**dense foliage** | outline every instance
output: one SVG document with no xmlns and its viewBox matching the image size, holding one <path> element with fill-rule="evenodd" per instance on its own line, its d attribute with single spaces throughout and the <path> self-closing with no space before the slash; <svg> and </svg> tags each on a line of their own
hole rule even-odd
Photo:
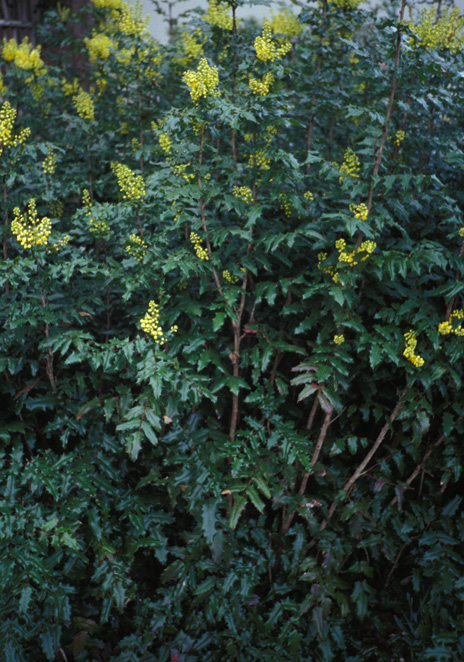
<svg viewBox="0 0 464 662">
<path fill-rule="evenodd" d="M 271 15 L 262 27 L 240 19 L 242 2 L 210 2 L 208 12 L 193 11 L 166 47 L 152 42 L 141 13 L 118 0 L 91 0 L 79 18 L 62 6 L 43 17 L 38 47 L 11 40 L 2 44 L 0 135 L 3 235 L 0 305 L 0 481 L 0 649 L 7 662 L 50 660 L 176 661 L 440 661 L 464 659 L 464 517 L 462 513 L 464 331 L 463 22 L 458 11 L 441 2 L 409 16 L 405 1 L 388 3 L 383 14 L 354 0 L 328 0 Z"/>
</svg>

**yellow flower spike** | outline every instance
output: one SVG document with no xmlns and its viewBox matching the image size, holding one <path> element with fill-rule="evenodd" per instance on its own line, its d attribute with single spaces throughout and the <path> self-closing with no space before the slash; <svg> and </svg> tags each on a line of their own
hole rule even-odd
<svg viewBox="0 0 464 662">
<path fill-rule="evenodd" d="M 303 25 L 299 23 L 298 18 L 287 8 L 286 8 L 274 15 L 273 11 L 271 9 L 271 15 L 270 24 L 273 34 L 281 34 L 291 38 L 292 37 L 299 37 L 303 30 Z"/>
<path fill-rule="evenodd" d="M 253 204 L 253 195 L 251 189 L 247 187 L 243 186 L 239 187 L 235 186 L 232 191 L 234 196 L 239 199 L 241 199 L 248 204 Z"/>
<path fill-rule="evenodd" d="M 184 54 L 184 55 L 176 60 L 182 65 L 187 65 L 192 61 L 198 59 L 203 53 L 202 32 L 197 28 L 195 31 L 184 31 L 180 33 L 180 45 Z"/>
<path fill-rule="evenodd" d="M 255 49 L 257 58 L 264 62 L 270 61 L 271 62 L 285 56 L 291 49 L 291 43 L 288 41 L 284 41 L 280 46 L 276 46 L 275 42 L 272 38 L 272 30 L 270 22 L 265 20 L 263 24 L 262 35 L 257 37 L 254 42 Z"/>
<path fill-rule="evenodd" d="M 415 331 L 411 330 L 404 334 L 405 348 L 403 352 L 403 356 L 409 360 L 415 367 L 422 367 L 425 363 L 424 359 L 420 355 L 416 355 L 414 351 L 417 345 L 417 340 L 414 332 Z"/>
<path fill-rule="evenodd" d="M 137 260 L 137 261 L 142 262 L 146 254 L 148 246 L 141 238 L 134 234 L 131 234 L 129 238 L 130 244 L 126 246 L 126 252 Z"/>
<path fill-rule="evenodd" d="M 450 10 L 448 7 L 443 8 L 439 17 L 437 17 L 437 11 L 435 7 L 429 9 L 424 8 L 419 17 L 418 23 L 414 24 L 412 20 L 406 23 L 416 36 L 411 38 L 411 45 L 416 48 L 422 47 L 428 49 L 448 49 L 455 53 L 461 49 L 464 43 L 464 17 L 460 17 L 460 9 L 456 6 Z"/>
<path fill-rule="evenodd" d="M 76 109 L 77 114 L 83 119 L 93 122 L 94 120 L 94 104 L 92 98 L 90 94 L 81 89 L 73 98 L 73 102 Z"/>
<path fill-rule="evenodd" d="M 282 192 L 279 196 L 279 200 L 281 209 L 284 213 L 287 218 L 291 217 L 293 209 L 291 204 L 286 194 Z"/>
<path fill-rule="evenodd" d="M 165 339 L 159 321 L 160 316 L 159 307 L 152 299 L 148 306 L 148 310 L 144 317 L 140 321 L 140 325 L 142 330 L 149 335 L 159 344 L 164 343 Z"/>
<path fill-rule="evenodd" d="M 56 155 L 53 151 L 49 145 L 48 150 L 48 154 L 44 161 L 42 162 L 42 166 L 43 170 L 46 175 L 51 175 L 55 173 L 57 159 Z"/>
<path fill-rule="evenodd" d="M 123 3 L 123 0 L 91 0 L 91 1 L 96 7 L 101 9 L 106 8 L 113 9 L 111 10 L 116 10 L 121 8 Z"/>
<path fill-rule="evenodd" d="M 395 142 L 397 146 L 400 146 L 401 142 L 403 141 L 405 137 L 405 132 L 402 130 L 398 130 L 395 136 Z"/>
<path fill-rule="evenodd" d="M 251 92 L 255 95 L 262 97 L 266 96 L 269 92 L 271 87 L 274 82 L 274 76 L 270 73 L 266 73 L 261 80 L 257 80 L 250 76 L 249 81 L 249 85 Z"/>
<path fill-rule="evenodd" d="M 207 261 L 209 260 L 209 256 L 207 250 L 202 245 L 201 239 L 197 233 L 192 231 L 190 235 L 190 240 L 193 245 L 195 251 L 197 256 L 200 260 Z"/>
<path fill-rule="evenodd" d="M 225 6 L 218 3 L 217 0 L 209 0 L 208 7 L 203 19 L 204 21 L 213 26 L 217 26 L 227 30 L 233 30 L 233 20 L 229 9 Z"/>
<path fill-rule="evenodd" d="M 219 96 L 220 92 L 216 89 L 219 83 L 219 77 L 217 68 L 208 64 L 206 58 L 202 58 L 196 71 L 188 71 L 184 72 L 183 77 L 184 82 L 189 86 L 191 99 L 196 103 L 204 96 L 205 100 L 208 96 Z"/>
<path fill-rule="evenodd" d="M 306 200 L 311 201 L 315 200 L 314 199 L 314 196 L 312 192 L 308 191 L 306 191 L 303 196 Z"/>
<path fill-rule="evenodd" d="M 23 248 L 28 249 L 35 247 L 45 246 L 48 242 L 48 238 L 51 233 L 51 220 L 47 217 L 38 220 L 35 200 L 31 199 L 28 204 L 28 210 L 26 214 L 21 214 L 20 209 L 16 208 L 13 210 L 14 218 L 11 224 L 11 231 Z"/>
<path fill-rule="evenodd" d="M 89 38 L 85 38 L 84 42 L 89 53 L 90 60 L 94 62 L 100 59 L 105 59 L 109 58 L 111 52 L 116 46 L 111 38 L 102 33 L 96 33 Z"/>
<path fill-rule="evenodd" d="M 345 339 L 343 334 L 339 334 L 341 335 L 334 335 L 333 342 L 338 345 L 339 345 L 345 342 Z"/>
<path fill-rule="evenodd" d="M 259 149 L 253 154 L 249 156 L 248 166 L 251 168 L 255 167 L 262 170 L 269 170 L 271 161 L 269 157 L 268 157 L 263 149 Z"/>
<path fill-rule="evenodd" d="M 13 132 L 14 123 L 16 118 L 17 112 L 7 100 L 2 105 L 0 109 L 0 155 L 5 147 L 13 148 L 23 144 L 29 136 L 32 131 L 28 128 L 22 129 L 16 136 Z"/>
<path fill-rule="evenodd" d="M 164 132 L 159 135 L 158 140 L 161 148 L 165 153 L 170 154 L 171 152 L 172 146 L 172 142 L 170 137 L 168 133 Z"/>
<path fill-rule="evenodd" d="M 369 213 L 367 206 L 363 203 L 357 205 L 354 204 L 349 207 L 350 211 L 354 214 L 355 218 L 356 218 L 362 221 L 366 221 Z"/>
<path fill-rule="evenodd" d="M 46 75 L 47 71 L 43 61 L 40 56 L 41 50 L 41 45 L 34 48 L 26 36 L 22 42 L 18 45 L 14 38 L 4 42 L 2 53 L 3 58 L 7 61 L 13 62 L 19 68 L 27 71 L 31 71 L 35 76 L 41 76 Z M 27 82 L 32 82 L 28 80 Z"/>
<path fill-rule="evenodd" d="M 137 175 L 126 166 L 119 163 L 111 163 L 111 169 L 117 178 L 120 189 L 123 195 L 123 199 L 134 201 L 140 200 L 146 195 L 145 184 L 141 175 Z"/>
<path fill-rule="evenodd" d="M 360 164 L 359 158 L 356 155 L 351 148 L 347 148 L 344 154 L 344 160 L 340 168 L 340 173 L 343 173 L 339 179 L 340 184 L 346 176 L 354 178 L 359 178 Z"/>
<path fill-rule="evenodd" d="M 170 328 L 170 332 L 174 334 L 175 332 L 176 334 L 178 330 L 178 326 L 174 324 Z"/>
</svg>

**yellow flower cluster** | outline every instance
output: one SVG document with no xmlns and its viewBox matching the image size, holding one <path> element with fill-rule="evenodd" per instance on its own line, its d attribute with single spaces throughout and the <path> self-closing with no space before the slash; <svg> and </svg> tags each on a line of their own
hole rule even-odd
<svg viewBox="0 0 464 662">
<path fill-rule="evenodd" d="M 417 345 L 417 340 L 414 331 L 410 330 L 408 333 L 404 334 L 405 344 L 405 349 L 403 355 L 416 367 L 420 367 L 424 365 L 424 360 L 420 355 L 416 355 L 414 351 Z"/>
<path fill-rule="evenodd" d="M 153 300 L 149 302 L 147 314 L 140 320 L 140 326 L 144 332 L 152 336 L 157 343 L 163 343 L 165 340 L 162 330 L 162 328 L 159 323 L 160 316 L 159 307 Z"/>
<path fill-rule="evenodd" d="M 126 246 L 126 252 L 140 262 L 143 261 L 144 256 L 145 257 L 148 246 L 141 238 L 134 234 L 131 234 L 129 238 L 130 244 Z"/>
<path fill-rule="evenodd" d="M 47 253 L 49 253 L 58 252 L 60 248 L 61 248 L 68 244 L 70 240 L 70 235 L 64 235 L 63 237 L 53 244 L 47 245 L 46 249 Z"/>
<path fill-rule="evenodd" d="M 354 214 L 355 218 L 356 218 L 362 221 L 366 221 L 369 213 L 367 205 L 363 203 L 357 205 L 354 204 L 349 207 L 350 211 Z"/>
<path fill-rule="evenodd" d="M 288 199 L 287 195 L 285 193 L 281 193 L 279 196 L 280 207 L 282 211 L 284 211 L 286 217 L 290 217 L 292 215 L 292 211 L 293 211 L 292 205 Z"/>
<path fill-rule="evenodd" d="M 171 138 L 170 137 L 168 133 L 164 132 L 160 134 L 158 138 L 160 146 L 163 151 L 168 154 L 171 152 L 172 144 Z"/>
<path fill-rule="evenodd" d="M 111 49 L 115 48 L 115 45 L 111 38 L 102 33 L 98 33 L 89 38 L 84 39 L 89 55 L 91 61 L 95 61 L 99 59 L 107 59 L 110 55 Z"/>
<path fill-rule="evenodd" d="M 249 86 L 252 93 L 261 97 L 266 96 L 269 92 L 271 87 L 275 80 L 274 76 L 269 72 L 263 76 L 261 80 L 254 78 L 250 76 L 249 81 Z"/>
<path fill-rule="evenodd" d="M 314 199 L 314 196 L 312 192 L 308 191 L 306 191 L 303 196 L 306 200 L 311 201 L 315 200 Z"/>
<path fill-rule="evenodd" d="M 336 283 L 340 282 L 339 276 L 334 267 L 334 266 L 330 265 L 323 267 L 323 263 L 327 258 L 327 253 L 323 252 L 318 254 L 318 266 L 317 264 L 318 269 L 331 276 L 332 280 Z"/>
<path fill-rule="evenodd" d="M 442 322 L 438 325 L 438 330 L 441 335 L 447 335 L 453 333 L 458 336 L 464 336 L 464 329 L 460 328 L 464 319 L 464 311 L 461 309 L 457 309 L 451 313 L 448 321 Z M 453 327 L 452 323 L 453 319 L 458 320 L 458 326 Z"/>
<path fill-rule="evenodd" d="M 263 24 L 262 35 L 255 38 L 254 44 L 257 58 L 264 62 L 269 61 L 273 62 L 275 60 L 285 56 L 291 49 L 291 43 L 288 41 L 284 41 L 278 47 L 272 38 L 272 30 L 270 22 L 265 20 Z"/>
<path fill-rule="evenodd" d="M 273 11 L 271 11 L 271 16 L 270 23 L 273 34 L 280 34 L 285 35 L 288 37 L 296 37 L 300 36 L 303 30 L 303 25 L 300 24 L 297 17 L 287 8 L 274 15 Z"/>
<path fill-rule="evenodd" d="M 53 151 L 49 145 L 48 150 L 48 154 L 42 163 L 42 168 L 46 175 L 50 175 L 54 174 L 56 167 L 57 159 L 56 155 Z"/>
<path fill-rule="evenodd" d="M 222 276 L 225 280 L 231 284 L 235 284 L 237 283 L 239 279 L 235 275 L 231 274 L 228 270 L 224 270 L 223 272 L 222 270 Z"/>
<path fill-rule="evenodd" d="M 135 201 L 140 200 L 146 195 L 145 186 L 142 175 L 137 175 L 133 172 L 125 165 L 118 163 L 111 163 L 111 168 L 116 177 L 124 199 Z"/>
<path fill-rule="evenodd" d="M 464 238 L 464 227 L 461 227 L 459 231 L 459 235 L 460 237 Z"/>
<path fill-rule="evenodd" d="M 252 192 L 250 188 L 245 186 L 235 186 L 233 189 L 233 195 L 237 198 L 241 199 L 249 204 L 253 204 L 253 196 Z"/>
<path fill-rule="evenodd" d="M 60 218 L 61 218 L 62 215 L 64 210 L 64 205 L 62 201 L 60 200 L 54 200 L 50 203 L 49 207 L 53 217 Z"/>
<path fill-rule="evenodd" d="M 460 9 L 456 6 L 450 10 L 447 7 L 443 9 L 439 18 L 437 16 L 437 11 L 435 7 L 429 9 L 425 8 L 421 12 L 417 25 L 410 21 L 407 24 L 416 36 L 411 38 L 412 45 L 417 48 L 422 46 L 428 49 L 448 49 L 455 53 L 461 49 L 464 43 L 464 17 L 460 17 Z"/>
<path fill-rule="evenodd" d="M 266 153 L 263 149 L 259 149 L 253 154 L 249 156 L 248 166 L 251 168 L 255 167 L 264 170 L 269 170 L 271 161 L 269 157 L 267 157 Z"/>
<path fill-rule="evenodd" d="M 38 221 L 35 199 L 31 199 L 28 204 L 28 212 L 22 215 L 19 208 L 14 208 L 14 218 L 11 225 L 11 230 L 17 240 L 24 248 L 29 249 L 38 246 L 45 246 L 48 242 L 48 238 L 51 232 L 51 222 L 49 218 L 45 217 Z"/>
<path fill-rule="evenodd" d="M 328 0 L 329 2 L 333 2 L 335 3 L 337 7 L 344 9 L 353 9 L 357 8 L 360 4 L 362 0 Z"/>
<path fill-rule="evenodd" d="M 68 83 L 64 77 L 61 82 L 63 92 L 65 96 L 71 96 L 79 94 L 80 88 L 79 83 L 77 78 L 73 79 L 72 83 Z"/>
<path fill-rule="evenodd" d="M 225 6 L 221 5 L 215 0 L 209 0 L 208 8 L 203 18 L 204 21 L 213 26 L 217 26 L 227 30 L 233 30 L 233 20 L 230 11 Z"/>
<path fill-rule="evenodd" d="M 142 18 L 143 10 L 142 5 L 136 0 L 134 7 L 125 2 L 120 5 L 121 12 L 117 20 L 117 28 L 126 35 L 133 36 L 148 37 L 148 32 L 147 28 L 149 21 L 149 16 Z"/>
<path fill-rule="evenodd" d="M 11 148 L 16 147 L 24 143 L 32 131 L 28 128 L 23 129 L 16 135 L 13 134 L 13 128 L 17 113 L 16 108 L 15 110 L 7 100 L 2 105 L 0 109 L 0 154 L 2 153 L 5 147 Z"/>
<path fill-rule="evenodd" d="M 123 0 L 91 0 L 91 1 L 96 7 L 101 9 L 106 8 L 108 8 L 114 10 L 120 9 L 123 3 Z"/>
<path fill-rule="evenodd" d="M 0 95 L 6 94 L 8 92 L 8 88 L 4 85 L 3 78 L 2 74 L 0 72 Z"/>
<path fill-rule="evenodd" d="M 338 345 L 339 345 L 345 342 L 345 339 L 343 334 L 339 334 L 341 335 L 334 335 L 333 342 Z"/>
<path fill-rule="evenodd" d="M 405 137 L 405 132 L 402 130 L 400 130 L 396 132 L 395 138 L 395 142 L 397 146 L 400 146 L 401 142 L 403 141 Z"/>
<path fill-rule="evenodd" d="M 184 72 L 183 77 L 184 82 L 190 87 L 190 95 L 193 101 L 197 103 L 201 97 L 207 98 L 209 96 L 219 96 L 219 91 L 216 89 L 219 83 L 219 77 L 217 68 L 208 64 L 206 58 L 202 58 L 196 71 L 188 71 Z"/>
<path fill-rule="evenodd" d="M 339 180 L 340 184 L 342 182 L 345 176 L 349 176 L 353 178 L 359 178 L 360 163 L 359 159 L 355 153 L 349 147 L 344 154 L 344 160 L 340 168 L 340 173 L 344 173 L 340 176 Z"/>
<path fill-rule="evenodd" d="M 195 179 L 195 174 L 191 173 L 187 173 L 185 172 L 187 168 L 190 164 L 173 164 L 172 167 L 175 175 L 184 179 L 188 183 L 192 183 Z"/>
<path fill-rule="evenodd" d="M 35 76 L 44 75 L 48 73 L 40 56 L 41 49 L 40 45 L 35 48 L 29 42 L 28 37 L 25 37 L 19 46 L 14 38 L 3 42 L 2 55 L 5 61 L 12 62 L 19 68 L 28 71 L 32 71 Z"/>
<path fill-rule="evenodd" d="M 335 246 L 339 252 L 338 261 L 343 263 L 347 263 L 351 266 L 355 266 L 358 264 L 358 260 L 355 259 L 359 253 L 366 253 L 368 254 L 361 258 L 361 262 L 362 261 L 366 260 L 370 254 L 374 251 L 376 247 L 376 243 L 372 241 L 368 241 L 362 242 L 360 246 L 354 251 L 348 252 L 344 249 L 346 249 L 346 242 L 343 238 L 336 241 Z"/>
<path fill-rule="evenodd" d="M 192 231 L 190 235 L 190 240 L 193 245 L 195 251 L 197 256 L 201 260 L 208 261 L 209 259 L 208 253 L 206 249 L 202 245 L 201 239 L 198 234 Z"/>
<path fill-rule="evenodd" d="M 82 119 L 90 121 L 94 121 L 94 104 L 92 98 L 90 94 L 81 89 L 73 98 L 73 103 L 76 109 L 77 113 Z"/>
<path fill-rule="evenodd" d="M 92 203 L 88 189 L 84 189 L 83 194 L 83 204 L 86 209 L 86 214 L 89 218 L 89 231 L 94 234 L 98 235 L 102 237 L 110 232 L 110 228 L 107 223 L 103 220 L 98 220 L 94 218 L 92 211 Z"/>
<path fill-rule="evenodd" d="M 196 29 L 195 31 L 183 31 L 180 35 L 180 46 L 184 55 L 176 60 L 182 65 L 188 65 L 191 61 L 200 57 L 203 53 L 203 44 L 201 40 L 202 36 L 200 29 Z"/>
</svg>

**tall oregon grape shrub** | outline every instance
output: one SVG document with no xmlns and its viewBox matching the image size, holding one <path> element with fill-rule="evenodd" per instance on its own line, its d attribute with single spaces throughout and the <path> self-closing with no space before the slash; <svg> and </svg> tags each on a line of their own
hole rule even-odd
<svg viewBox="0 0 464 662">
<path fill-rule="evenodd" d="M 383 15 L 356 0 L 326 0 L 271 14 L 261 27 L 241 19 L 242 2 L 210 2 L 207 12 L 193 11 L 166 47 L 153 43 L 140 10 L 117 0 L 91 0 L 79 18 L 62 6 L 44 16 L 37 43 L 4 41 L 1 52 L 0 163 L 3 251 L 1 261 L 0 647 L 7 662 L 48 660 L 181 661 L 462 660 L 464 655 L 462 477 L 464 308 L 463 77 L 463 22 L 457 10 L 439 2 L 409 16 L 404 0 L 387 3 Z"/>
</svg>

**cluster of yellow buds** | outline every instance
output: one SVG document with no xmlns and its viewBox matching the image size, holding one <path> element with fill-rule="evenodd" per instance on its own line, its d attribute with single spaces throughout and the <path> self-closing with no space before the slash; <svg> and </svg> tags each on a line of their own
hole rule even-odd
<svg viewBox="0 0 464 662">
<path fill-rule="evenodd" d="M 395 144 L 398 146 L 400 146 L 405 137 L 405 132 L 404 130 L 400 130 L 396 132 L 395 139 Z"/>
<path fill-rule="evenodd" d="M 92 37 L 83 39 L 89 53 L 90 60 L 95 61 L 101 59 L 105 59 L 109 58 L 111 52 L 116 46 L 112 39 L 107 35 L 103 33 L 95 33 Z"/>
<path fill-rule="evenodd" d="M 340 282 L 339 274 L 335 270 L 334 266 L 330 265 L 326 266 L 323 266 L 323 262 L 327 259 L 327 253 L 322 252 L 318 254 L 318 266 L 317 264 L 318 269 L 331 276 L 333 282 L 338 283 Z"/>
<path fill-rule="evenodd" d="M 303 25 L 299 23 L 298 18 L 287 8 L 286 8 L 274 15 L 273 11 L 271 11 L 270 25 L 273 33 L 276 34 L 286 35 L 288 37 L 296 37 L 300 36 L 303 30 Z"/>
<path fill-rule="evenodd" d="M 61 248 L 68 244 L 70 240 L 70 235 L 64 235 L 63 237 L 53 244 L 47 245 L 46 249 L 47 253 L 51 253 L 58 252 L 60 248 Z"/>
<path fill-rule="evenodd" d="M 253 195 L 252 191 L 249 187 L 243 186 L 235 186 L 233 189 L 233 194 L 236 198 L 241 199 L 248 204 L 253 204 Z"/>
<path fill-rule="evenodd" d="M 31 199 L 28 204 L 28 212 L 25 214 L 21 214 L 20 209 L 16 208 L 13 210 L 14 216 L 11 226 L 11 230 L 17 240 L 24 248 L 29 249 L 38 246 L 45 246 L 48 242 L 48 238 L 51 233 L 52 228 L 50 219 L 47 216 L 39 220 L 37 217 L 36 203 L 34 199 Z"/>
<path fill-rule="evenodd" d="M 24 143 L 32 131 L 28 128 L 23 129 L 16 135 L 13 134 L 13 128 L 17 113 L 16 109 L 12 108 L 11 104 L 7 101 L 2 104 L 0 111 L 0 155 L 1 155 L 5 147 L 11 148 L 16 147 Z"/>
<path fill-rule="evenodd" d="M 351 148 L 347 148 L 344 154 L 344 160 L 342 164 L 339 169 L 342 174 L 339 179 L 340 184 L 346 175 L 353 178 L 359 178 L 360 163 L 359 159 L 355 153 L 353 152 Z"/>
<path fill-rule="evenodd" d="M 83 195 L 83 205 L 86 209 L 86 215 L 89 220 L 89 231 L 94 234 L 98 235 L 102 237 L 110 232 L 110 228 L 107 223 L 103 220 L 98 220 L 93 216 L 92 207 L 92 201 L 88 190 L 84 188 Z"/>
<path fill-rule="evenodd" d="M 233 30 L 233 20 L 230 11 L 225 6 L 221 5 L 215 0 L 209 0 L 208 7 L 203 19 L 204 21 L 213 26 L 217 26 L 227 30 Z"/>
<path fill-rule="evenodd" d="M 51 201 L 49 205 L 50 210 L 53 217 L 57 218 L 61 218 L 62 215 L 64 210 L 64 206 L 63 201 L 59 200 L 54 199 L 56 200 Z"/>
<path fill-rule="evenodd" d="M 231 284 L 235 284 L 237 283 L 239 279 L 235 275 L 231 274 L 228 270 L 224 270 L 223 272 L 222 270 L 222 276 L 225 280 Z"/>
<path fill-rule="evenodd" d="M 442 322 L 438 325 L 438 330 L 441 335 L 447 335 L 452 333 L 458 336 L 464 336 L 464 329 L 461 328 L 462 322 L 464 319 L 464 311 L 461 309 L 457 309 L 451 313 L 448 321 Z M 453 319 L 458 320 L 458 326 L 453 326 L 452 322 Z"/>
<path fill-rule="evenodd" d="M 362 0 L 327 0 L 330 2 L 334 2 L 336 6 L 342 9 L 353 9 L 357 8 L 360 4 Z"/>
<path fill-rule="evenodd" d="M 273 61 L 285 56 L 291 49 L 291 44 L 289 41 L 285 41 L 278 46 L 275 43 L 272 38 L 272 29 L 269 21 L 265 20 L 263 24 L 262 35 L 255 38 L 254 44 L 257 58 L 264 62 L 269 61 Z"/>
<path fill-rule="evenodd" d="M 286 217 L 290 217 L 292 215 L 292 211 L 293 211 L 292 205 L 288 199 L 287 195 L 285 193 L 281 193 L 279 196 L 280 207 L 282 211 L 284 211 Z"/>
<path fill-rule="evenodd" d="M 159 322 L 160 318 L 159 307 L 153 300 L 149 302 L 147 314 L 140 320 L 140 326 L 144 332 L 152 336 L 155 341 L 160 344 L 166 342 Z"/>
<path fill-rule="evenodd" d="M 361 202 L 358 206 L 354 204 L 349 207 L 350 211 L 354 214 L 355 218 L 356 218 L 362 221 L 366 221 L 368 216 L 369 212 L 367 205 Z"/>
<path fill-rule="evenodd" d="M 71 83 L 67 82 L 64 77 L 61 81 L 61 85 L 64 96 L 73 96 L 78 94 L 80 90 L 79 81 L 75 77 Z"/>
<path fill-rule="evenodd" d="M 3 77 L 1 73 L 0 74 L 0 95 L 3 95 L 7 93 L 8 92 L 8 88 L 4 85 Z"/>
<path fill-rule="evenodd" d="M 4 40 L 2 51 L 2 55 L 5 61 L 12 62 L 19 68 L 28 71 L 32 71 L 35 76 L 46 75 L 47 71 L 40 56 L 41 49 L 40 45 L 35 48 L 29 42 L 28 37 L 25 37 L 19 46 L 14 38 L 8 41 Z"/>
<path fill-rule="evenodd" d="M 130 244 L 126 246 L 126 251 L 130 256 L 134 257 L 137 261 L 141 262 L 145 256 L 148 246 L 141 238 L 134 234 L 131 234 L 129 238 Z"/>
<path fill-rule="evenodd" d="M 190 163 L 186 164 L 174 164 L 171 166 L 176 176 L 181 177 L 188 183 L 192 183 L 195 179 L 195 174 L 186 172 L 187 167 L 191 165 Z"/>
<path fill-rule="evenodd" d="M 101 9 L 108 8 L 114 10 L 120 9 L 123 3 L 123 0 L 91 0 L 91 1 L 96 7 Z"/>
<path fill-rule="evenodd" d="M 308 191 L 306 191 L 303 196 L 306 200 L 311 201 L 315 200 L 314 199 L 314 196 L 312 192 Z"/>
<path fill-rule="evenodd" d="M 174 334 L 175 333 L 178 331 L 178 325 L 175 325 L 175 324 L 170 327 L 170 332 Z"/>
<path fill-rule="evenodd" d="M 192 61 L 198 59 L 203 53 L 203 46 L 201 30 L 197 29 L 194 31 L 182 31 L 179 36 L 180 45 L 183 55 L 176 59 L 181 65 L 187 65 Z"/>
<path fill-rule="evenodd" d="M 253 154 L 249 155 L 248 167 L 252 168 L 256 167 L 262 170 L 270 170 L 270 164 L 271 160 L 263 149 L 259 149 Z"/>
<path fill-rule="evenodd" d="M 149 22 L 149 16 L 143 17 L 143 7 L 138 0 L 136 0 L 133 6 L 125 2 L 120 4 L 120 13 L 117 19 L 117 26 L 118 30 L 126 35 L 144 37 L 148 37 L 149 35 L 147 27 Z"/>
<path fill-rule="evenodd" d="M 134 201 L 141 200 L 146 194 L 145 186 L 142 175 L 137 175 L 133 172 L 125 165 L 113 162 L 111 165 L 111 169 L 117 178 L 120 189 L 123 195 L 123 199 Z"/>
<path fill-rule="evenodd" d="M 348 263 L 350 266 L 354 266 L 358 264 L 356 257 L 359 253 L 368 253 L 360 259 L 362 261 L 366 260 L 371 253 L 375 250 L 376 246 L 375 242 L 368 240 L 362 243 L 355 251 L 347 252 L 346 250 L 346 242 L 343 238 L 336 241 L 335 246 L 339 252 L 338 261 L 344 263 Z"/>
<path fill-rule="evenodd" d="M 266 96 L 269 92 L 271 87 L 275 80 L 274 76 L 269 72 L 262 77 L 262 80 L 256 79 L 250 76 L 249 81 L 249 86 L 252 93 L 261 97 Z"/>
<path fill-rule="evenodd" d="M 219 83 L 219 77 L 217 68 L 208 64 L 206 58 L 202 58 L 196 71 L 188 71 L 184 72 L 183 77 L 184 82 L 190 87 L 190 96 L 196 104 L 202 97 L 206 98 L 209 96 L 219 96 L 220 92 L 216 89 Z"/>
<path fill-rule="evenodd" d="M 424 365 L 424 360 L 420 355 L 416 355 L 414 351 L 417 345 L 417 340 L 414 331 L 410 330 L 408 333 L 404 334 L 405 344 L 405 349 L 403 355 L 416 367 L 420 367 Z"/>
<path fill-rule="evenodd" d="M 90 121 L 94 121 L 94 104 L 91 95 L 80 88 L 78 92 L 73 98 L 73 103 L 76 109 L 78 115 L 83 119 Z"/>
<path fill-rule="evenodd" d="M 190 240 L 193 245 L 195 251 L 198 258 L 201 260 L 207 261 L 209 258 L 207 250 L 202 245 L 201 239 L 197 233 L 192 231 L 190 235 Z"/>
<path fill-rule="evenodd" d="M 54 174 L 56 167 L 57 158 L 55 154 L 50 146 L 48 146 L 48 154 L 42 163 L 42 168 L 46 175 L 50 175 Z"/>
<path fill-rule="evenodd" d="M 464 238 L 464 227 L 461 227 L 459 231 L 459 236 L 462 238 Z"/>
<path fill-rule="evenodd" d="M 159 135 L 158 140 L 161 148 L 164 152 L 168 154 L 171 152 L 172 146 L 172 141 L 168 133 L 164 132 Z"/>
<path fill-rule="evenodd" d="M 429 9 L 424 8 L 420 14 L 418 23 L 414 24 L 411 20 L 407 24 L 416 36 L 411 38 L 412 45 L 417 48 L 421 46 L 430 49 L 448 49 L 455 53 L 461 49 L 464 43 L 464 17 L 460 17 L 459 7 L 455 6 L 450 11 L 447 7 L 442 10 L 439 18 L 437 15 L 437 9 L 434 7 Z"/>
<path fill-rule="evenodd" d="M 333 342 L 338 345 L 339 345 L 345 342 L 345 339 L 343 334 L 339 334 L 341 335 L 334 335 Z"/>
</svg>

